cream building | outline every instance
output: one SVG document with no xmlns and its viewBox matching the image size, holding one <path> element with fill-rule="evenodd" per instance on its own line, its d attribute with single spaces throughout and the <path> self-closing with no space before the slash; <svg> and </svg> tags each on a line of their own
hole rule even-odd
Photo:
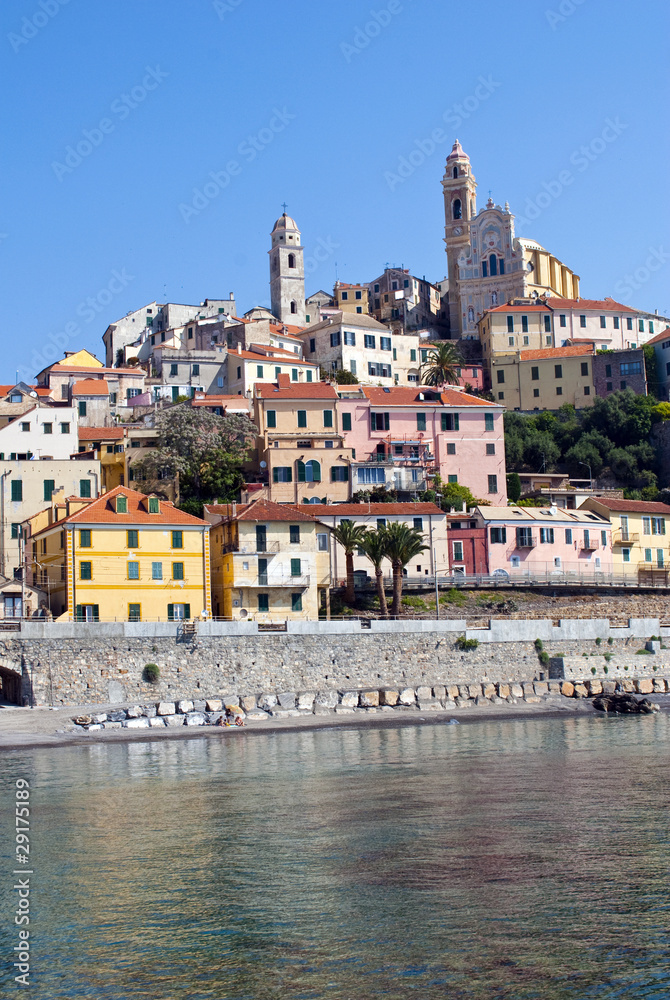
<svg viewBox="0 0 670 1000">
<path fill-rule="evenodd" d="M 317 362 L 330 374 L 340 370 L 351 372 L 361 384 L 388 386 L 418 383 L 420 374 L 420 346 L 427 341 L 416 335 L 394 334 L 390 329 L 370 316 L 338 312 L 324 321 L 306 328 L 302 334 L 305 357 Z"/>
<path fill-rule="evenodd" d="M 535 241 L 515 236 L 514 218 L 507 203 L 504 208 L 489 199 L 485 208 L 477 212 L 476 201 L 476 182 L 468 158 L 457 139 L 447 159 L 446 170 L 442 182 L 445 212 L 445 239 L 448 262 L 449 306 L 451 337 L 478 339 L 477 323 L 487 310 L 515 298 L 530 296 L 534 292 L 569 297 L 579 297 L 579 277 Z"/>
<path fill-rule="evenodd" d="M 593 378 L 593 361 L 595 353 L 593 344 L 585 344 L 535 350 L 523 350 L 515 354 L 502 354 L 493 357 L 491 361 L 492 390 L 497 401 L 508 410 L 557 410 L 567 402 L 579 409 L 593 405 L 595 398 Z"/>
<path fill-rule="evenodd" d="M 632 582 L 647 583 L 667 583 L 670 564 L 670 506 L 660 503 L 629 500 L 605 497 L 589 497 L 581 506 L 582 510 L 591 511 L 612 521 L 613 568 L 615 574 L 631 578 Z"/>
<path fill-rule="evenodd" d="M 274 381 L 281 375 L 286 375 L 292 383 L 315 383 L 319 381 L 319 364 L 315 361 L 304 361 L 298 353 L 267 345 L 251 345 L 250 350 L 244 351 L 238 346 L 238 350 L 229 352 L 228 356 L 227 393 L 246 395 L 251 393 L 256 383 Z"/>
</svg>

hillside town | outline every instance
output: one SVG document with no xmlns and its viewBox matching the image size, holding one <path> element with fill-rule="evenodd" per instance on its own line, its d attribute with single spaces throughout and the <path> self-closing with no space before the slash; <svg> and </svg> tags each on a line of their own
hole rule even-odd
<svg viewBox="0 0 670 1000">
<path fill-rule="evenodd" d="M 640 458 L 641 471 L 615 477 L 616 454 L 606 464 L 610 474 L 599 476 L 596 454 L 585 450 L 556 471 L 557 458 L 511 463 L 510 422 L 555 413 L 572 422 L 609 401 L 651 400 L 658 410 L 670 396 L 670 319 L 614 300 L 582 298 L 579 275 L 533 239 L 515 236 L 515 215 L 490 199 L 478 211 L 475 178 L 468 156 L 455 140 L 442 177 L 447 276 L 431 281 L 406 267 L 386 265 L 378 276 L 355 283 L 336 281 L 332 291 L 308 289 L 300 228 L 284 207 L 270 235 L 270 308 L 254 305 L 241 314 L 233 293 L 192 304 L 150 301 L 101 330 L 105 360 L 81 345 L 36 373 L 34 381 L 0 386 L 0 505 L 2 509 L 0 615 L 5 622 L 33 616 L 65 621 L 187 621 L 191 619 L 314 619 L 345 613 L 366 593 L 380 615 L 403 613 L 402 590 L 438 590 L 469 583 L 529 585 L 543 583 L 666 585 L 670 558 L 665 527 L 670 508 L 659 492 L 670 477 L 648 471 L 653 461 Z M 208 483 L 195 486 L 191 467 L 211 465 Z M 210 442 L 210 458 L 203 459 L 185 435 Z M 168 461 L 169 442 L 181 461 Z"/>
</svg>

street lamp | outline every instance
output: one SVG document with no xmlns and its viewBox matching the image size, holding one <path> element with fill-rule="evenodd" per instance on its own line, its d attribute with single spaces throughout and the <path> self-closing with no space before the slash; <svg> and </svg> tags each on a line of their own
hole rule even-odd
<svg viewBox="0 0 670 1000">
<path fill-rule="evenodd" d="M 594 489 L 593 488 L 593 485 L 592 472 L 590 464 L 582 462 L 579 462 L 580 465 L 589 469 L 590 490 Z"/>
</svg>

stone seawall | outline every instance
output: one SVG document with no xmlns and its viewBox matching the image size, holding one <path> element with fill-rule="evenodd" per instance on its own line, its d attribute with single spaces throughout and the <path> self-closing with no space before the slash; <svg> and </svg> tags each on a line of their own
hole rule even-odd
<svg viewBox="0 0 670 1000">
<path fill-rule="evenodd" d="M 21 676 L 23 701 L 41 705 L 124 704 L 216 698 L 227 692 L 249 695 L 270 691 L 341 691 L 390 688 L 395 689 L 542 680 L 549 669 L 541 663 L 531 637 L 545 636 L 544 649 L 554 662 L 563 659 L 575 667 L 564 672 L 576 676 L 579 657 L 583 660 L 582 676 L 593 676 L 592 666 L 598 664 L 597 674 L 607 664 L 594 640 L 554 640 L 555 632 L 568 636 L 573 632 L 619 633 L 606 648 L 626 658 L 643 643 L 637 636 L 661 633 L 658 620 L 631 624 L 628 629 L 609 629 L 608 623 L 592 623 L 588 630 L 583 622 L 561 629 L 550 622 L 494 622 L 508 638 L 498 642 L 482 639 L 476 649 L 460 650 L 457 635 L 478 636 L 484 630 L 466 630 L 463 622 L 378 623 L 397 627 L 385 630 L 318 628 L 351 623 L 304 623 L 310 629 L 273 633 L 199 634 L 193 639 L 155 629 L 152 634 L 131 636 L 118 629 L 116 635 L 99 634 L 95 627 L 68 626 L 73 630 L 67 638 L 40 625 L 34 638 L 29 632 L 0 640 L 0 673 Z M 146 664 L 157 664 L 161 675 L 156 683 L 148 683 L 143 676 Z M 647 657 L 637 656 L 638 665 L 650 671 L 656 653 Z M 598 653 L 594 658 L 582 658 L 583 652 Z M 513 634 L 524 636 L 524 641 L 513 641 Z"/>
</svg>

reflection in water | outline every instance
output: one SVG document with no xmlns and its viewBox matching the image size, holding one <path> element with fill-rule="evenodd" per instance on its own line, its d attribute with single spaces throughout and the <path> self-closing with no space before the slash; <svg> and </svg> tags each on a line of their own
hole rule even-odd
<svg viewBox="0 0 670 1000">
<path fill-rule="evenodd" d="M 533 720 L 472 725 L 316 731 L 30 751 L 3 757 L 3 793 L 11 795 L 14 776 L 28 776 L 33 787 L 34 914 L 33 998 L 190 998 L 334 998 L 338 1000 L 377 998 L 539 999 L 670 996 L 665 881 L 669 858 L 665 790 L 670 721 L 666 715 L 642 718 Z"/>
</svg>

